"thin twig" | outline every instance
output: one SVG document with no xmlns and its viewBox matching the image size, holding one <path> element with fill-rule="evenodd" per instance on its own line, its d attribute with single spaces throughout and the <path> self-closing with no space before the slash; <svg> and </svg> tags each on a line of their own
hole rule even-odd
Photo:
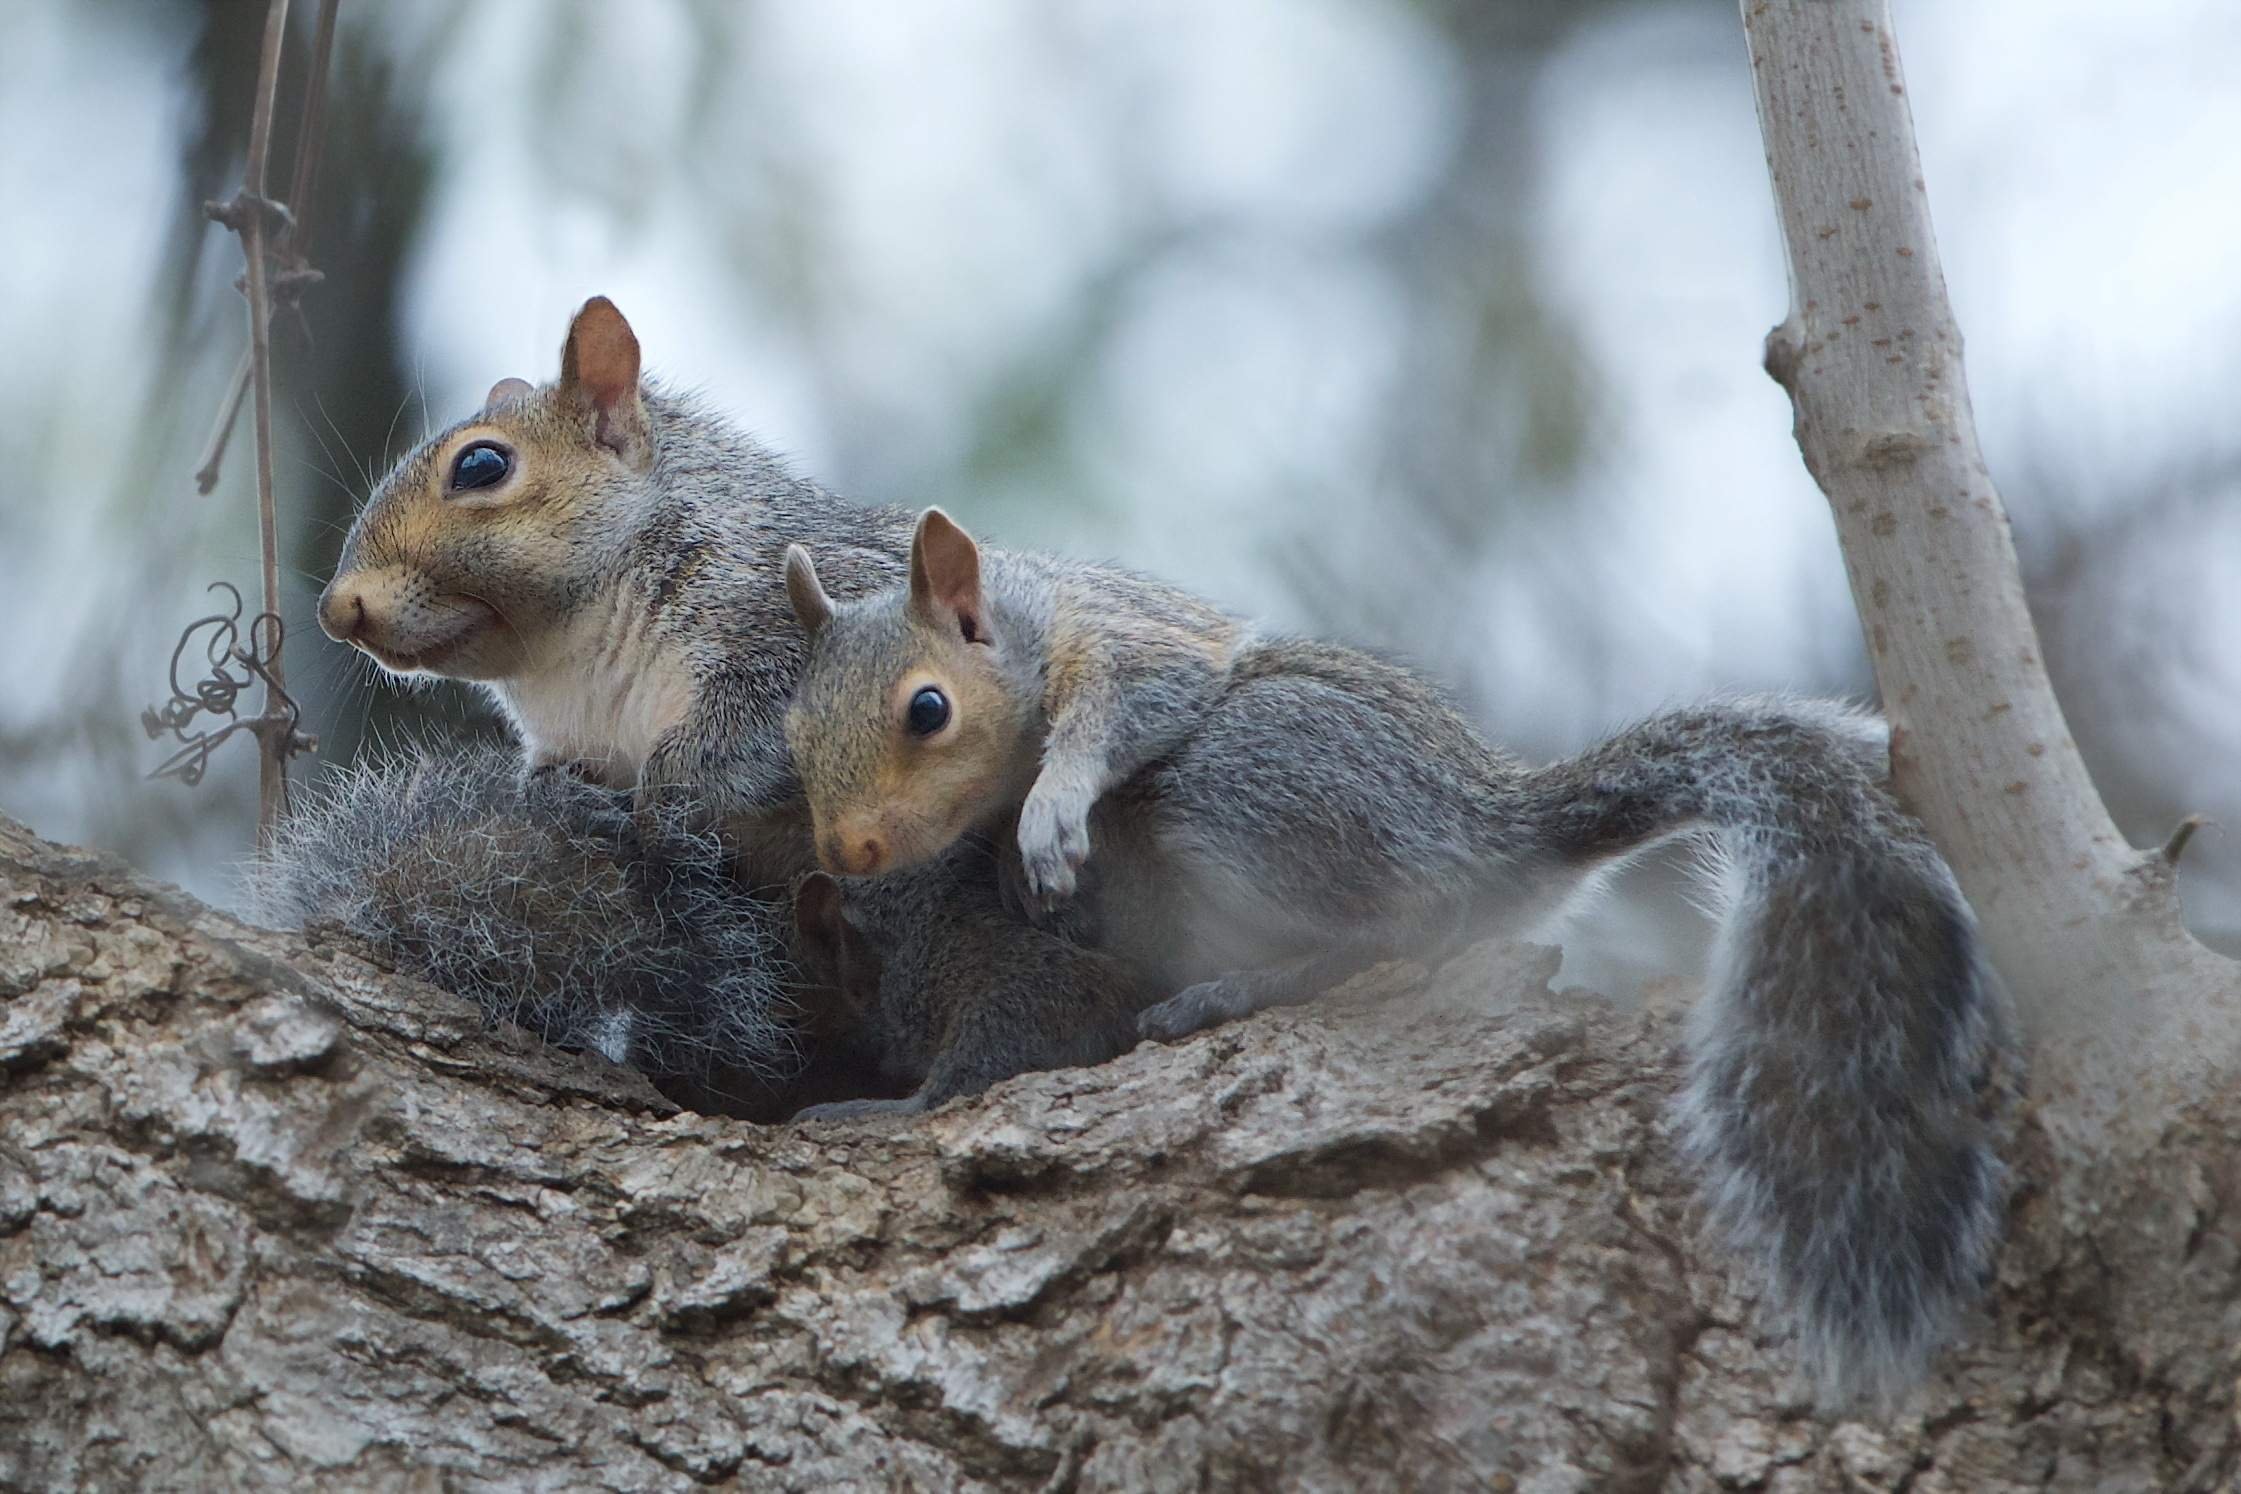
<svg viewBox="0 0 2241 1494">
<path fill-rule="evenodd" d="M 279 582 L 274 464 L 268 268 L 265 256 L 267 215 L 262 209 L 266 189 L 269 142 L 289 0 L 270 0 L 245 176 L 244 194 L 257 199 L 240 230 L 246 262 L 253 405 L 257 450 L 256 474 L 262 572 L 262 612 L 278 614 Z M 270 730 L 258 733 L 260 749 L 258 845 L 268 845 L 287 804 L 285 742 Z M 267 663 L 262 716 L 268 727 L 280 717 L 285 696 L 283 664 L 277 653 Z"/>
<path fill-rule="evenodd" d="M 301 126 L 298 135 L 295 168 L 288 203 L 294 214 L 294 226 L 284 246 L 292 267 L 300 269 L 309 252 L 311 194 L 315 185 L 324 134 L 324 109 L 328 76 L 340 0 L 322 0 L 310 61 Z"/>
<path fill-rule="evenodd" d="M 267 285 L 274 313 L 284 307 L 295 314 L 308 339 L 308 326 L 302 323 L 301 293 L 322 277 L 308 262 L 311 237 L 311 200 L 324 141 L 324 109 L 340 0 L 321 0 L 311 58 L 290 194 L 282 211 L 288 215 L 269 256 L 282 266 Z M 196 474 L 197 490 L 206 496 L 216 488 L 224 457 L 251 384 L 253 370 L 251 352 L 245 348 L 221 406 Z"/>
<path fill-rule="evenodd" d="M 151 740 L 169 733 L 182 744 L 149 774 L 151 778 L 172 777 L 190 787 L 200 782 L 215 749 L 240 730 L 261 734 L 265 718 L 240 718 L 235 701 L 255 682 L 277 693 L 291 735 L 300 719 L 300 708 L 270 677 L 271 663 L 279 654 L 283 640 L 283 621 L 275 614 L 261 614 L 242 626 L 242 599 L 237 588 L 221 580 L 208 589 L 225 592 L 231 598 L 231 610 L 202 617 L 186 626 L 175 646 L 168 677 L 172 696 L 161 705 L 143 710 L 142 725 Z M 208 672 L 190 687 L 180 680 L 180 664 L 198 635 L 202 635 Z M 202 716 L 224 719 L 224 724 L 189 732 Z M 299 750 L 316 750 L 316 738 L 294 736 Z"/>
<path fill-rule="evenodd" d="M 253 396 L 263 610 L 250 626 L 250 645 L 229 654 L 249 672 L 235 680 L 213 659 L 214 680 L 236 692 L 255 680 L 264 686 L 260 715 L 194 739 L 159 770 L 195 783 L 212 748 L 239 728 L 252 732 L 260 747 L 258 843 L 267 846 L 288 806 L 287 760 L 317 744 L 298 730 L 299 711 L 285 689 L 281 652 L 272 398 L 271 324 L 279 304 L 299 311 L 302 292 L 320 277 L 307 263 L 308 223 L 266 195 L 273 117 L 290 0 L 269 0 L 242 187 L 229 200 L 205 204 L 206 214 L 239 235 L 246 267 L 240 285 L 247 302 L 249 344 L 219 411 L 196 482 L 204 494 L 213 490 L 245 393 Z M 339 0 L 322 0 L 297 148 L 291 201 L 303 208 L 317 179 L 326 92 Z M 149 721 L 172 726 L 166 717 L 152 713 Z M 174 674 L 174 707 L 181 699 Z"/>
<path fill-rule="evenodd" d="M 244 349 L 231 380 L 228 394 L 221 403 L 220 412 L 206 444 L 204 458 L 196 473 L 197 491 L 206 496 L 213 491 L 219 478 L 222 460 L 249 389 L 252 373 L 251 353 Z"/>
</svg>

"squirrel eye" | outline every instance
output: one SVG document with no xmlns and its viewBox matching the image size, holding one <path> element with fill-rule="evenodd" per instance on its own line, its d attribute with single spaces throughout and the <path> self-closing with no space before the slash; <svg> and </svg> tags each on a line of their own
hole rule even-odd
<svg viewBox="0 0 2241 1494">
<path fill-rule="evenodd" d="M 451 488 L 455 491 L 466 491 L 487 488 L 503 480 L 512 470 L 512 459 L 504 448 L 492 442 L 479 442 L 464 449 L 456 459 L 451 478 Z"/>
<path fill-rule="evenodd" d="M 913 735 L 921 737 L 929 736 L 941 730 L 949 721 L 951 714 L 950 702 L 941 690 L 931 685 L 920 689 L 911 698 L 907 711 L 907 725 Z"/>
</svg>

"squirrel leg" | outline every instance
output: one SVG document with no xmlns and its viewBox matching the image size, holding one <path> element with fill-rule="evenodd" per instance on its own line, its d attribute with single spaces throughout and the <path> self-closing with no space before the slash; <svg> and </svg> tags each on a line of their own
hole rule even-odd
<svg viewBox="0 0 2241 1494">
<path fill-rule="evenodd" d="M 1385 958 L 1389 953 L 1378 946 L 1358 942 L 1272 967 L 1232 972 L 1194 985 L 1144 1010 L 1137 1019 L 1140 1037 L 1158 1042 L 1175 1042 L 1207 1028 L 1236 1020 L 1271 1007 L 1301 1004 Z"/>
</svg>

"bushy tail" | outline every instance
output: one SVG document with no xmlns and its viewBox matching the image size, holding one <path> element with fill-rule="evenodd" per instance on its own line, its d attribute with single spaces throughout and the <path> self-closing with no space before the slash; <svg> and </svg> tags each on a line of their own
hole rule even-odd
<svg viewBox="0 0 2241 1494">
<path fill-rule="evenodd" d="M 1742 701 L 1657 716 L 1576 759 L 1535 774 L 1536 797 L 1554 845 L 1582 861 L 1622 856 L 1676 833 L 1705 832 L 1722 925 L 1705 995 L 1690 1017 L 1691 1069 L 1680 1114 L 1686 1146 L 1703 1172 L 1714 1218 L 1736 1243 L 1765 1262 L 1824 1397 L 1884 1400 L 1915 1381 L 1989 1276 L 2003 1216 L 2005 1177 L 1982 1116 L 1987 1087 L 2008 1035 L 1967 908 L 1948 866 L 1885 790 L 1887 732 L 1877 718 L 1814 702 Z"/>
<path fill-rule="evenodd" d="M 299 807 L 247 875 L 254 915 L 280 927 L 337 924 L 371 944 L 398 968 L 478 1002 L 490 1018 L 508 1020 L 557 1045 L 592 1050 L 639 1068 L 688 1103 L 750 1115 L 789 1112 L 800 1062 L 784 988 L 789 971 L 783 912 L 737 886 L 717 839 L 679 828 L 643 845 L 618 795 L 565 777 L 524 794 L 516 752 L 495 746 L 446 745 L 439 753 L 424 748 L 343 773 Z"/>
</svg>

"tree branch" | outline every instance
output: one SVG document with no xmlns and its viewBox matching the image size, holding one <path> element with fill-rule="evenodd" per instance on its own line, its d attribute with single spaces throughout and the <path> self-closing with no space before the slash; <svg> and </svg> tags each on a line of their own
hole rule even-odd
<svg viewBox="0 0 2241 1494">
<path fill-rule="evenodd" d="M 2039 1091 L 2099 1126 L 2126 1117 L 2149 1128 L 2241 1071 L 2241 969 L 2197 944 L 2181 925 L 2169 859 L 2126 844 L 2091 783 L 2045 673 L 2003 507 L 1978 447 L 1963 366 L 1962 339 L 1946 296 L 1887 0 L 1742 0 L 1761 124 L 1789 262 L 1791 312 L 1767 338 L 1766 367 L 1791 395 L 1803 458 L 1829 499 L 1892 731 L 1893 782 L 1951 860 L 2034 1038 Z"/>
<path fill-rule="evenodd" d="M 1555 952 L 1481 945 L 1437 972 L 1386 966 L 1350 993 L 1083 1069 L 1027 1075 L 910 1124 L 762 1127 L 671 1112 L 635 1074 L 483 1026 L 473 1006 L 379 969 L 344 937 L 256 931 L 89 854 L 45 844 L 0 815 L 0 1488 L 684 1487 L 695 1481 L 764 1490 L 1505 1489 L 2225 1489 L 2241 1469 L 2232 1325 L 2241 1309 L 2241 1213 L 2222 1202 L 2241 1090 L 2080 1209 L 2021 1208 L 1985 1321 L 1900 1415 L 1840 1422 L 1806 1413 L 1786 1353 L 1720 1253 L 1699 1251 L 1693 1181 L 1669 1145 L 1676 1027 L 1548 988 Z"/>
</svg>

